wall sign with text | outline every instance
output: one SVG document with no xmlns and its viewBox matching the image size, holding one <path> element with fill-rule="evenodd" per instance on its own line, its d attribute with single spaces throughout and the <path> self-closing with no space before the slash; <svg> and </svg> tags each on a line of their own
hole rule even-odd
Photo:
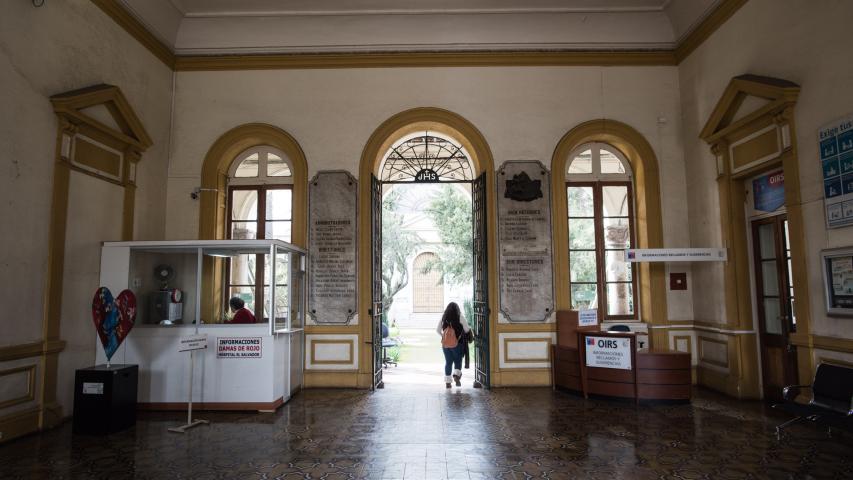
<svg viewBox="0 0 853 480">
<path fill-rule="evenodd" d="M 847 226 L 853 224 L 853 114 L 828 124 L 819 130 L 819 149 L 824 185 L 826 221 L 827 228 L 834 228 Z"/>
<path fill-rule="evenodd" d="M 217 337 L 217 358 L 262 358 L 262 337 Z"/>
</svg>

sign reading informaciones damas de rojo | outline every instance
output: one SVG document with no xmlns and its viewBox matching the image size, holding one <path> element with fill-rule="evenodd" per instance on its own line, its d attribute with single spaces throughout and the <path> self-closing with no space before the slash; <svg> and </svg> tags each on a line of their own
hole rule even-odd
<svg viewBox="0 0 853 480">
<path fill-rule="evenodd" d="M 828 229 L 853 225 L 853 114 L 846 117 L 830 123 L 819 130 L 819 150 L 822 167 L 824 185 L 826 220 Z"/>
</svg>

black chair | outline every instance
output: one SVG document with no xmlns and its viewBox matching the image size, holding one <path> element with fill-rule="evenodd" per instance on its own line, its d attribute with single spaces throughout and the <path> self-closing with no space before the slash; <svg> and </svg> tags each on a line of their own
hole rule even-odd
<svg viewBox="0 0 853 480">
<path fill-rule="evenodd" d="M 777 437 L 781 435 L 782 429 L 801 420 L 809 420 L 816 424 L 827 427 L 827 432 L 831 434 L 832 427 L 837 427 L 853 432 L 853 368 L 826 363 L 822 363 L 817 366 L 812 385 L 793 385 L 783 388 L 783 395 L 784 403 L 774 404 L 773 408 L 780 409 L 797 416 L 793 419 L 776 426 Z M 812 397 L 807 404 L 794 402 L 799 390 L 810 389 Z"/>
<path fill-rule="evenodd" d="M 629 332 L 631 331 L 629 325 L 624 325 L 619 324 L 615 325 L 612 325 L 608 328 L 607 332 Z"/>
<path fill-rule="evenodd" d="M 389 338 L 389 330 L 386 324 L 382 323 L 381 325 L 382 345 L 382 359 L 383 366 L 387 369 L 391 365 L 398 366 L 396 362 L 387 355 L 387 348 L 397 347 L 399 345 L 396 339 Z"/>
</svg>

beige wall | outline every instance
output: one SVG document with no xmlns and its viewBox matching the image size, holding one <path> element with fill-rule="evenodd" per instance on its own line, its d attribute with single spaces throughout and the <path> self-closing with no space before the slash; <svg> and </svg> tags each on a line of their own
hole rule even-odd
<svg viewBox="0 0 853 480">
<path fill-rule="evenodd" d="M 596 118 L 614 119 L 631 125 L 647 138 L 659 159 L 662 179 L 665 243 L 671 246 L 687 246 L 688 240 L 683 164 L 680 137 L 679 89 L 675 67 L 539 67 L 523 68 L 493 67 L 485 68 L 423 68 L 221 72 L 180 72 L 177 78 L 174 141 L 170 168 L 166 236 L 172 240 L 198 237 L 198 202 L 190 199 L 190 191 L 199 184 L 202 162 L 208 149 L 221 134 L 240 124 L 259 121 L 280 127 L 295 137 L 306 153 L 310 178 L 320 169 L 347 169 L 356 176 L 363 147 L 374 129 L 392 115 L 414 107 L 428 106 L 448 109 L 468 119 L 484 134 L 495 158 L 496 167 L 510 159 L 536 159 L 547 165 L 561 136 L 579 123 Z M 671 310 L 678 320 L 693 318 L 690 293 L 670 296 Z"/>
<path fill-rule="evenodd" d="M 747 73 L 784 79 L 800 85 L 801 91 L 795 109 L 796 138 L 809 296 L 810 331 L 799 330 L 796 339 L 799 383 L 807 383 L 812 375 L 812 366 L 824 360 L 853 364 L 853 319 L 827 317 L 819 252 L 823 249 L 853 245 L 853 228 L 826 229 L 821 174 L 816 133 L 821 126 L 853 111 L 853 64 L 844 60 L 850 57 L 846 36 L 848 19 L 853 18 L 853 3 L 844 1 L 751 0 L 678 66 L 682 106 L 682 125 L 690 223 L 691 246 L 722 246 L 719 199 L 715 162 L 707 144 L 697 138 L 732 77 Z M 701 327 L 695 333 L 699 346 L 699 382 L 738 397 L 755 397 L 760 395 L 761 370 L 757 336 L 750 330 L 738 331 Z M 726 320 L 723 265 L 706 263 L 693 265 L 694 290 L 703 294 L 693 297 L 696 323 L 723 325 Z M 715 361 L 713 347 L 722 347 L 722 361 Z"/>
<path fill-rule="evenodd" d="M 35 9 L 29 1 L 4 2 L 0 23 L 0 85 L 3 91 L 3 114 L 0 120 L 0 189 L 3 193 L 0 215 L 4 222 L 0 245 L 0 304 L 4 305 L 4 313 L 0 322 L 0 348 L 42 341 L 42 314 L 47 262 L 48 233 L 57 124 L 49 99 L 51 95 L 102 83 L 116 85 L 122 90 L 155 143 L 144 155 L 138 167 L 136 207 L 136 239 L 154 239 L 163 237 L 165 202 L 165 176 L 170 125 L 172 72 L 88 0 L 69 0 L 47 3 Z M 79 291 L 66 290 L 77 309 L 63 311 L 61 336 L 72 340 L 69 351 L 60 355 L 60 376 L 66 379 L 60 387 L 59 397 L 65 414 L 71 414 L 71 388 L 66 381 L 76 368 L 92 365 L 95 360 L 94 335 L 88 306 L 96 288 L 99 263 L 92 259 L 100 241 L 117 239 L 121 231 L 121 214 L 100 215 L 101 209 L 95 205 L 91 208 L 70 210 L 68 242 L 72 249 L 65 265 L 75 280 L 85 280 Z M 34 407 L 33 401 L 0 410 L 0 424 L 10 412 Z M 38 357 L 11 362 L 0 362 L 0 371 L 10 365 L 31 364 L 38 361 Z M 77 248 L 84 248 L 86 255 L 73 255 Z M 90 328 L 87 342 L 79 334 Z M 115 205 L 111 196 L 100 200 Z"/>
<path fill-rule="evenodd" d="M 845 1 L 807 2 L 803 1 L 751 0 L 678 67 L 683 111 L 683 138 L 686 160 L 691 243 L 695 246 L 720 246 L 719 209 L 714 160 L 706 143 L 698 138 L 699 131 L 704 125 L 731 78 L 746 73 L 775 77 L 795 82 L 802 88 L 796 108 L 797 139 L 805 231 L 811 303 L 812 334 L 853 338 L 853 320 L 827 317 L 822 297 L 824 289 L 820 269 L 819 253 L 821 249 L 853 245 L 853 228 L 826 229 L 823 208 L 823 191 L 817 144 L 817 131 L 822 125 L 853 111 L 853 64 L 844 60 L 850 58 L 849 43 L 842 38 L 853 15 L 853 3 Z M 695 287 L 706 294 L 694 296 L 696 320 L 724 323 L 724 303 L 722 299 L 722 269 L 720 265 L 704 264 L 694 267 Z"/>
<path fill-rule="evenodd" d="M 411 68 L 221 72 L 179 72 L 177 78 L 172 160 L 170 165 L 166 233 L 167 239 L 197 239 L 199 203 L 189 197 L 192 189 L 200 184 L 199 177 L 206 152 L 221 134 L 239 125 L 254 122 L 268 123 L 286 131 L 294 137 L 306 154 L 309 179 L 319 170 L 344 169 L 358 176 L 360 156 L 372 132 L 389 117 L 415 107 L 439 107 L 463 116 L 482 132 L 492 151 L 496 168 L 508 160 L 538 160 L 547 166 L 561 137 L 572 128 L 588 120 L 604 118 L 624 122 L 639 131 L 653 147 L 660 166 L 664 221 L 664 244 L 672 247 L 688 245 L 687 216 L 680 125 L 679 89 L 675 67 L 504 67 L 464 68 Z M 676 322 L 692 320 L 691 291 L 668 295 L 670 318 Z M 550 382 L 546 370 L 540 370 L 536 382 Z M 514 383 L 501 376 L 503 384 Z M 493 368 L 504 362 L 498 358 Z M 319 327 L 311 334 L 322 334 Z"/>
</svg>

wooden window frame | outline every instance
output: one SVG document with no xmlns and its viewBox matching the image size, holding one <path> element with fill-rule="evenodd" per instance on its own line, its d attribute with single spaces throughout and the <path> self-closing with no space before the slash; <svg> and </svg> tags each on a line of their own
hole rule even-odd
<svg viewBox="0 0 853 480">
<path fill-rule="evenodd" d="M 290 222 L 292 237 L 293 215 L 293 184 L 258 184 L 254 185 L 229 185 L 228 190 L 226 208 L 226 238 L 231 240 L 233 217 L 233 191 L 253 191 L 257 192 L 258 201 L 256 219 L 256 239 L 266 239 L 266 204 L 267 192 L 273 190 L 291 190 L 291 210 L 287 219 L 269 220 L 272 221 Z M 254 289 L 255 299 L 255 317 L 266 322 L 268 318 L 263 313 L 265 297 L 264 290 L 268 285 L 265 284 L 265 270 L 264 255 L 258 253 L 256 257 L 255 286 L 246 284 L 231 284 L 231 262 L 229 258 L 225 263 L 225 287 L 223 291 L 223 300 L 226 310 L 229 308 L 230 292 L 233 287 L 250 287 Z M 258 317 L 258 310 L 262 313 Z M 275 279 L 270 279 L 273 284 Z M 276 312 L 272 312 L 273 317 Z"/>
<path fill-rule="evenodd" d="M 633 304 L 633 313 L 629 315 L 609 315 L 607 308 L 607 284 L 630 283 L 628 282 L 606 282 L 606 252 L 618 250 L 605 248 L 604 231 L 604 222 L 602 193 L 604 187 L 612 186 L 627 187 L 628 214 L 629 228 L 630 248 L 636 248 L 635 223 L 633 192 L 633 186 L 631 181 L 567 181 L 565 185 L 568 193 L 568 187 L 591 187 L 593 191 L 593 217 L 573 217 L 567 205 L 567 218 L 568 228 L 571 229 L 572 218 L 593 218 L 594 225 L 597 305 L 600 318 L 605 321 L 639 321 L 638 288 L 637 276 L 638 272 L 636 263 L 630 262 L 631 274 L 631 285 Z M 569 301 L 573 303 L 571 288 L 573 283 L 569 273 Z M 573 251 L 594 251 L 587 249 L 573 249 L 569 244 L 569 262 Z M 591 282 L 574 282 L 577 283 L 588 284 Z M 566 230 L 567 236 L 570 230 Z M 570 306 L 574 308 L 574 303 Z"/>
</svg>

